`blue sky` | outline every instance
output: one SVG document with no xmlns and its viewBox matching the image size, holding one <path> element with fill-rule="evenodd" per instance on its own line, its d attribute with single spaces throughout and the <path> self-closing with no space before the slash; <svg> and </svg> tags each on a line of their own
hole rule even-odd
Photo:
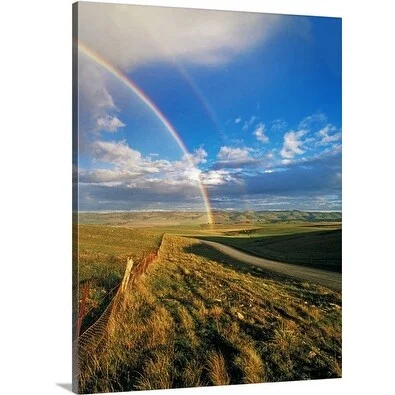
<svg viewBox="0 0 395 395">
<path fill-rule="evenodd" d="M 280 209 L 323 210 L 341 210 L 341 20 L 336 18 L 308 17 L 226 12 L 90 3 L 80 3 L 80 40 L 138 85 L 175 128 L 190 153 L 189 160 L 155 114 L 128 88 L 96 62 L 83 54 L 79 55 L 80 123 L 80 153 L 79 160 L 80 210 L 190 209 L 199 210 L 204 208 L 198 183 L 204 184 L 214 209 L 257 210 Z"/>
</svg>

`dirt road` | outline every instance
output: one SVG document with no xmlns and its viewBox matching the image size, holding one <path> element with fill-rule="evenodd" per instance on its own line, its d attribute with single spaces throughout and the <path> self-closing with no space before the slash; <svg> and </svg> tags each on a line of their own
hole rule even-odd
<svg viewBox="0 0 395 395">
<path fill-rule="evenodd" d="M 199 239 L 199 241 L 209 246 L 214 248 L 222 253 L 242 262 L 253 265 L 284 275 L 300 280 L 309 281 L 335 290 L 340 291 L 342 286 L 341 281 L 341 273 L 327 271 L 309 267 L 273 261 L 266 259 L 254 256 L 231 247 L 217 242 L 208 241 Z"/>
</svg>

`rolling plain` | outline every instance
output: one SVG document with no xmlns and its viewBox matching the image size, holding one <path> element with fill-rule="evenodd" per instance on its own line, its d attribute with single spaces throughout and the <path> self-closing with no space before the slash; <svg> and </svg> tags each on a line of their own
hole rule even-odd
<svg viewBox="0 0 395 395">
<path fill-rule="evenodd" d="M 342 377 L 341 376 L 341 213 L 311 213 L 293 211 L 289 212 L 214 212 L 215 224 L 209 225 L 205 214 L 184 212 L 80 213 L 76 232 L 79 248 L 75 255 L 79 269 L 79 312 L 81 317 L 80 338 L 88 338 L 94 346 L 79 355 L 79 382 L 82 393 L 170 388 Z M 340 281 L 335 287 L 302 275 L 310 272 L 330 276 Z M 133 260 L 132 279 L 123 293 L 119 292 L 129 258 Z M 105 322 L 105 332 L 93 330 L 98 321 Z M 302 277 L 293 275 L 291 268 L 296 268 Z M 258 264 L 271 261 L 272 267 Z M 285 270 L 277 270 L 280 264 Z"/>
</svg>

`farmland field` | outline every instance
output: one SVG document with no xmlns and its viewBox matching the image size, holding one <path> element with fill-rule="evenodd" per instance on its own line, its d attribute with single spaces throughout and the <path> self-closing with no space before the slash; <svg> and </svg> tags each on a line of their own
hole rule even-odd
<svg viewBox="0 0 395 395">
<path fill-rule="evenodd" d="M 334 271 L 341 272 L 341 243 L 342 235 L 341 228 L 337 224 L 328 230 L 321 225 L 313 228 L 303 229 L 306 225 L 291 228 L 287 227 L 276 229 L 277 234 L 273 235 L 273 229 L 268 228 L 249 231 L 235 232 L 230 232 L 225 236 L 202 236 L 199 238 L 229 245 L 261 257 L 278 261 L 314 267 Z"/>
</svg>

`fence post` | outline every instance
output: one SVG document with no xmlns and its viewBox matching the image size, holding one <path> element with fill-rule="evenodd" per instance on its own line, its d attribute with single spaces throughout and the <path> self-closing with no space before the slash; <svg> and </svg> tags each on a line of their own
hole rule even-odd
<svg viewBox="0 0 395 395">
<path fill-rule="evenodd" d="M 121 284 L 121 292 L 125 292 L 127 286 L 129 282 L 130 277 L 134 263 L 132 259 L 133 258 L 127 258 L 127 265 L 125 270 L 125 274 Z"/>
</svg>

